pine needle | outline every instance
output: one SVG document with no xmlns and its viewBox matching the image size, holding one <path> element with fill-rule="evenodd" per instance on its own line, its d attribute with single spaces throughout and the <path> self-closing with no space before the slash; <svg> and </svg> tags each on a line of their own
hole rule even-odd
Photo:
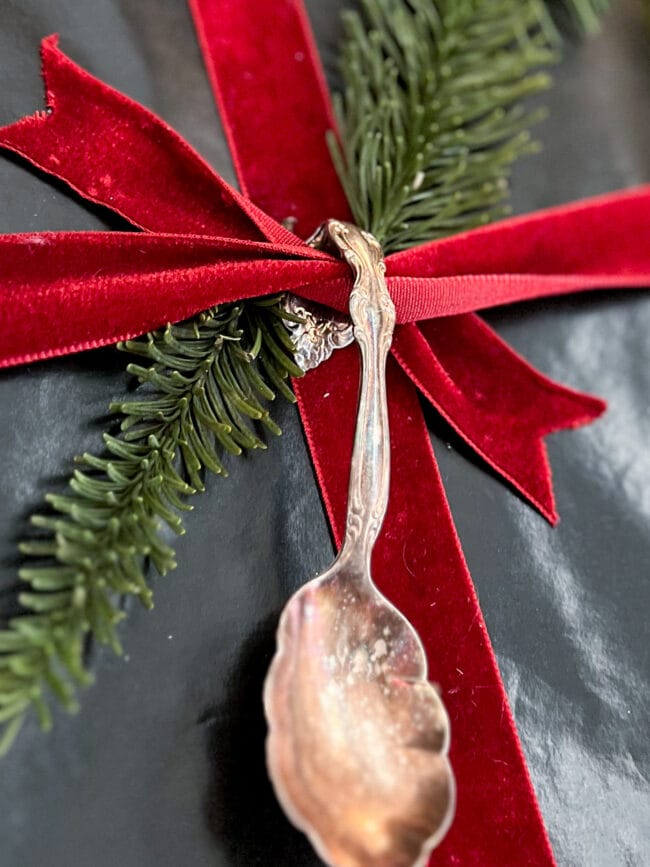
<svg viewBox="0 0 650 867">
<path fill-rule="evenodd" d="M 170 326 L 119 347 L 139 358 L 126 369 L 141 383 L 136 398 L 110 407 L 123 418 L 119 435 L 104 434 L 105 455 L 80 455 L 66 495 L 47 495 L 50 511 L 31 518 L 40 535 L 21 544 L 20 549 L 28 560 L 19 574 L 27 589 L 18 598 L 26 613 L 13 618 L 0 634 L 0 756 L 9 749 L 29 711 L 35 711 L 43 729 L 51 728 L 50 701 L 52 697 L 70 711 L 77 710 L 76 690 L 92 681 L 84 662 L 85 647 L 90 636 L 121 654 L 117 627 L 123 618 L 122 599 L 134 595 L 147 607 L 152 607 L 148 563 L 162 576 L 176 566 L 173 548 L 166 539 L 166 527 L 176 534 L 185 533 L 181 513 L 193 507 L 186 500 L 204 487 L 205 471 L 225 475 L 222 453 L 241 454 L 243 450 L 266 447 L 260 431 L 280 434 L 265 405 L 279 391 L 287 398 L 294 399 L 284 380 L 301 372 L 292 360 L 292 346 L 284 327 L 278 298 L 217 307 L 188 322 Z"/>
<path fill-rule="evenodd" d="M 545 111 L 525 108 L 524 99 L 548 88 L 552 79 L 541 69 L 557 61 L 559 38 L 545 4 L 535 0 L 360 0 L 359 10 L 344 12 L 345 40 L 341 60 L 344 92 L 334 101 L 341 134 L 340 143 L 332 132 L 329 137 L 331 153 L 356 221 L 378 238 L 388 253 L 479 226 L 508 214 L 509 177 L 512 164 L 521 156 L 538 150 L 529 132 Z M 605 5 L 597 0 L 566 0 L 577 15 L 578 6 L 584 11 L 580 20 L 588 24 L 587 10 Z"/>
</svg>

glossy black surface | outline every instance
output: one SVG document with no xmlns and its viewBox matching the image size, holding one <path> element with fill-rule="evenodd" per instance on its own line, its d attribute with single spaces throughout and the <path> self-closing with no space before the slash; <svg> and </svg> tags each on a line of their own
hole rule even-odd
<svg viewBox="0 0 650 867">
<path fill-rule="evenodd" d="M 331 562 L 332 549 L 296 413 L 283 405 L 277 411 L 286 434 L 265 453 L 230 461 L 231 477 L 211 480 L 178 544 L 179 569 L 156 584 L 156 609 L 150 614 L 131 604 L 122 636 L 128 656 L 122 661 L 101 648 L 92 655 L 97 684 L 85 694 L 79 716 L 57 715 L 54 732 L 44 739 L 31 723 L 0 768 L 0 866 L 5 867 L 181 867 L 319 864 L 302 838 L 288 826 L 274 801 L 263 768 L 263 724 L 260 695 L 279 609 L 292 590 Z M 553 436 L 549 444 L 562 523 L 555 531 L 459 447 L 432 412 L 428 416 L 447 491 L 480 597 L 560 865 L 599 867 L 650 864 L 648 701 L 650 514 L 650 297 L 628 292 L 591 295 L 493 312 L 488 317 L 502 335 L 544 371 L 571 386 L 596 392 L 610 401 L 610 412 L 592 427 Z M 233 177 L 184 0 L 0 0 L 0 123 L 42 107 L 37 47 L 40 36 L 59 30 L 64 49 L 93 72 L 153 108 L 186 136 L 231 181 Z M 554 91 L 545 98 L 553 115 L 540 129 L 546 151 L 517 167 L 514 204 L 521 211 L 650 180 L 650 35 L 643 31 L 637 2 L 622 0 L 599 41 L 569 49 Z M 74 453 L 98 447 L 107 403 L 125 390 L 124 358 L 108 349 L 5 373 L 0 378 L 0 613 L 9 613 L 15 579 L 16 539 L 46 490 L 61 488 Z M 104 227 L 104 218 L 13 160 L 0 158 L 0 231 Z M 310 8 L 330 76 L 340 2 L 312 0 Z"/>
</svg>

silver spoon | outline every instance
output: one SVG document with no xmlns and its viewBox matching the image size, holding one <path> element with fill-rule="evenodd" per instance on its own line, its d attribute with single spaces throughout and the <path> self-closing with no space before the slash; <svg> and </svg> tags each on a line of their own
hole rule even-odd
<svg viewBox="0 0 650 867">
<path fill-rule="evenodd" d="M 427 681 L 427 664 L 423 647 L 412 625 L 375 589 L 370 572 L 371 553 L 385 515 L 389 489 L 390 453 L 385 368 L 395 321 L 394 308 L 385 283 L 382 251 L 376 239 L 352 225 L 332 220 L 323 225 L 309 243 L 341 254 L 356 275 L 350 298 L 350 313 L 362 359 L 361 386 L 350 478 L 347 523 L 343 546 L 331 568 L 296 592 L 283 611 L 278 630 L 277 650 L 265 684 L 264 699 L 268 723 L 267 764 L 278 798 L 292 822 L 307 834 L 322 859 L 333 867 L 420 867 L 447 831 L 454 811 L 455 785 L 448 760 L 449 726 L 447 714 L 436 690 Z"/>
</svg>

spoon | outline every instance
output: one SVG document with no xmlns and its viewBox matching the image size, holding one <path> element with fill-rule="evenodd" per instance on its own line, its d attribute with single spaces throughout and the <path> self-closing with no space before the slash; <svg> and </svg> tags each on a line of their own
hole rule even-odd
<svg viewBox="0 0 650 867">
<path fill-rule="evenodd" d="M 385 368 L 396 316 L 384 279 L 385 268 L 380 244 L 369 234 L 352 225 L 330 219 L 312 237 L 311 245 L 342 255 L 356 276 L 350 298 L 350 313 L 362 360 L 361 385 L 350 477 L 345 542 L 331 568 L 295 593 L 282 612 L 277 635 L 277 649 L 265 684 L 264 701 L 268 724 L 267 765 L 278 798 L 291 821 L 306 834 L 322 859 L 332 867 L 422 867 L 451 824 L 455 800 L 455 785 L 448 760 L 449 720 L 439 694 L 428 681 L 425 651 L 412 625 L 376 590 L 371 577 L 371 553 L 386 512 L 389 491 L 390 453 Z"/>
</svg>

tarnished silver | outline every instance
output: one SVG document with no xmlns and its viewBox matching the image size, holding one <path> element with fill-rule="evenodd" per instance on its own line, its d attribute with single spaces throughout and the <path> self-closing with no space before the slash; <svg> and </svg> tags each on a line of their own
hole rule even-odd
<svg viewBox="0 0 650 867">
<path fill-rule="evenodd" d="M 385 368 L 395 321 L 394 308 L 386 287 L 381 247 L 373 237 L 349 224 L 329 220 L 313 238 L 313 245 L 340 253 L 350 265 L 356 277 L 350 299 L 350 311 L 362 359 L 361 389 L 350 477 L 347 523 L 343 546 L 331 568 L 296 592 L 283 611 L 278 630 L 277 649 L 265 686 L 264 700 L 268 723 L 267 762 L 278 798 L 292 821 L 305 832 L 324 861 L 333 867 L 420 867 L 448 829 L 454 811 L 455 785 L 448 760 L 449 720 L 437 691 L 427 681 L 427 663 L 422 644 L 410 623 L 375 589 L 370 572 L 371 553 L 386 511 L 389 487 L 390 453 Z"/>
<path fill-rule="evenodd" d="M 299 317 L 300 321 L 285 320 L 284 325 L 290 332 L 295 348 L 294 358 L 299 367 L 305 372 L 316 367 L 329 358 L 335 349 L 342 348 L 354 342 L 353 326 L 349 317 L 313 302 L 307 301 L 291 294 L 286 294 L 283 303 L 285 310 L 293 316 Z"/>
</svg>

